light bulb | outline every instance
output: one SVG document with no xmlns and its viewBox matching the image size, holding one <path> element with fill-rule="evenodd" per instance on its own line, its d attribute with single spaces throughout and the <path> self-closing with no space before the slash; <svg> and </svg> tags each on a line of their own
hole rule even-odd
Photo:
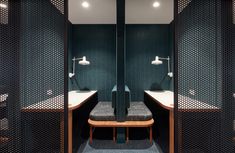
<svg viewBox="0 0 235 153">
<path fill-rule="evenodd" d="M 87 8 L 91 5 L 86 1 L 85 0 L 82 4 L 82 6 L 85 8 Z"/>
<path fill-rule="evenodd" d="M 0 3 L 0 7 L 3 8 L 7 8 L 7 5 L 2 3 Z"/>
<path fill-rule="evenodd" d="M 157 8 L 158 7 L 160 6 L 160 3 L 156 1 L 156 2 L 153 3 L 153 7 Z"/>
</svg>

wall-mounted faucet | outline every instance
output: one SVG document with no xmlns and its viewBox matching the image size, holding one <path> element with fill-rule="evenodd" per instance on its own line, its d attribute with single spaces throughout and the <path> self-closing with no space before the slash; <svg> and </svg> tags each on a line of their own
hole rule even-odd
<svg viewBox="0 0 235 153">
<path fill-rule="evenodd" d="M 168 62 L 168 73 L 166 74 L 170 77 L 173 77 L 173 72 L 170 71 L 170 60 L 169 56 L 166 58 L 164 58 L 157 56 L 156 55 L 155 60 L 154 60 L 150 63 L 154 65 L 159 65 L 163 63 L 164 62 L 160 60 L 167 60 Z"/>
<path fill-rule="evenodd" d="M 77 60 L 80 65 L 89 65 L 90 63 L 90 62 L 86 60 L 86 56 L 81 57 L 83 58 L 75 58 L 75 57 L 72 59 L 73 63 L 73 68 L 72 73 L 69 73 L 69 78 L 71 78 L 75 76 L 75 64 L 77 63 L 75 63 Z"/>
</svg>

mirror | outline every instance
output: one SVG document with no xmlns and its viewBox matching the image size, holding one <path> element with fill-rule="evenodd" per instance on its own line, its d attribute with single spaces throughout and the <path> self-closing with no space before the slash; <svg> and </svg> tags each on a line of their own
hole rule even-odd
<svg viewBox="0 0 235 153">
<path fill-rule="evenodd" d="M 126 26 L 126 81 L 132 93 L 132 100 L 137 101 L 143 101 L 143 90 L 173 90 L 173 64 L 173 27 L 174 9 L 174 5 L 173 0 L 126 0 L 126 20 L 125 18 Z"/>
<path fill-rule="evenodd" d="M 174 37 L 173 31 L 174 5 L 173 0 L 126 0 L 126 13 L 125 17 L 126 27 L 126 84 L 129 88 L 131 92 L 131 102 L 142 101 L 148 106 L 153 115 L 154 125 L 160 125 L 154 128 L 154 132 L 161 133 L 162 135 L 155 134 L 156 143 L 152 147 L 158 152 L 172 152 L 171 147 L 172 149 L 172 139 L 168 139 L 166 135 L 173 136 L 171 130 L 174 125 L 168 118 L 169 114 L 162 109 L 151 96 L 160 98 L 164 93 L 167 96 L 162 96 L 169 103 L 169 107 L 173 107 L 173 72 L 173 47 Z M 138 136 L 132 136 L 132 139 L 136 139 Z M 164 123 L 165 122 L 169 121 L 169 125 Z M 137 135 L 140 137 L 141 134 Z"/>
<path fill-rule="evenodd" d="M 73 98 L 83 99 L 83 95 L 88 96 L 89 92 L 96 91 L 98 92 L 98 97 L 89 99 L 86 102 L 79 111 L 79 115 L 75 115 L 73 121 L 74 128 L 72 135 L 73 138 L 69 137 L 69 144 L 73 143 L 73 152 L 80 152 L 79 148 L 83 145 L 81 140 L 89 138 L 89 132 L 83 128 L 88 126 L 87 121 L 89 117 L 89 114 L 94 107 L 97 101 L 111 101 L 111 93 L 112 89 L 116 83 L 116 0 L 69 0 L 69 33 L 68 40 L 69 48 L 68 50 L 69 54 L 68 61 L 69 85 L 69 94 L 70 102 L 77 101 L 72 99 Z M 74 94 L 79 94 L 80 98 Z M 72 112 L 76 114 L 76 110 Z M 76 62 L 73 62 L 75 58 Z"/>
</svg>

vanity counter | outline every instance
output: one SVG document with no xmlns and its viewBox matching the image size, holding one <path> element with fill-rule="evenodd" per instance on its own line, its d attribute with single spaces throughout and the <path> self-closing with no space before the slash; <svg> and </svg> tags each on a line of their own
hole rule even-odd
<svg viewBox="0 0 235 153">
<path fill-rule="evenodd" d="M 220 108 L 206 103 L 206 102 L 199 101 L 186 96 L 178 95 L 178 111 L 185 112 L 192 112 L 203 111 L 201 112 L 208 111 L 219 111 L 220 109 Z M 160 104 L 160 105 L 166 109 L 171 110 L 175 109 L 174 108 L 174 92 L 166 90 L 162 91 L 153 91 L 145 90 L 145 93 L 150 96 L 153 100 Z"/>
<path fill-rule="evenodd" d="M 145 90 L 144 93 L 148 96 L 155 102 L 157 103 L 162 107 L 167 110 L 169 110 L 169 151 L 170 153 L 174 153 L 174 92 L 165 90 L 166 91 L 153 91 Z M 180 112 L 217 112 L 221 110 L 220 108 L 214 106 L 201 101 L 196 100 L 186 96 L 178 95 L 178 107 L 177 111 Z"/>
<path fill-rule="evenodd" d="M 60 143 L 61 141 L 60 148 L 61 146 L 60 152 L 64 152 L 64 105 L 64 95 L 58 95 L 58 96 L 50 98 L 40 102 L 22 108 L 21 111 L 26 113 L 26 112 L 30 113 L 39 112 L 46 112 L 44 113 L 51 112 L 58 112 L 61 114 L 60 117 L 60 135 L 61 133 L 60 140 L 61 138 Z M 97 91 L 93 90 L 95 91 L 70 91 L 68 94 L 68 151 L 66 152 L 71 153 L 72 153 L 73 127 L 73 110 L 77 109 L 87 102 L 88 100 L 97 94 Z"/>
</svg>

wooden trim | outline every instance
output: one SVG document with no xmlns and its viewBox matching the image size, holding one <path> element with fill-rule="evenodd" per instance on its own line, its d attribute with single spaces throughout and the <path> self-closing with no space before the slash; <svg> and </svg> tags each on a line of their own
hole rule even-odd
<svg viewBox="0 0 235 153">
<path fill-rule="evenodd" d="M 73 121 L 72 123 L 73 117 L 73 111 L 71 110 L 69 110 L 68 115 L 68 153 L 72 153 L 72 144 L 73 144 L 72 140 L 73 126 Z"/>
<path fill-rule="evenodd" d="M 88 118 L 88 122 L 91 126 L 96 127 L 149 127 L 153 125 L 154 121 L 153 119 L 146 121 L 127 121 L 123 122 L 111 121 L 96 121 L 89 119 Z"/>
<path fill-rule="evenodd" d="M 61 113 L 60 116 L 60 151 L 63 152 L 64 152 L 64 113 Z"/>
<path fill-rule="evenodd" d="M 150 134 L 149 139 L 150 137 L 150 142 L 152 145 L 152 138 L 153 140 L 152 135 L 152 125 L 150 128 Z"/>
<path fill-rule="evenodd" d="M 174 153 L 174 111 L 172 110 L 173 111 L 169 111 L 169 151 L 170 153 Z"/>
<path fill-rule="evenodd" d="M 113 141 L 116 142 L 116 129 L 117 128 L 113 127 Z"/>
<path fill-rule="evenodd" d="M 129 127 L 127 127 L 126 130 L 126 140 L 128 144 L 129 141 Z"/>
<path fill-rule="evenodd" d="M 92 143 L 93 131 L 93 129 L 91 125 L 90 127 L 90 136 L 89 140 L 90 144 Z"/>
<path fill-rule="evenodd" d="M 122 122 L 112 121 L 96 121 L 89 119 L 88 118 L 88 122 L 90 126 L 90 136 L 89 141 L 90 139 L 90 145 L 92 142 L 92 136 L 93 130 L 92 132 L 92 127 L 113 127 L 113 140 L 115 143 L 116 139 L 116 127 L 126 127 L 126 138 L 127 144 L 129 141 L 129 127 L 149 127 L 150 129 L 150 143 L 152 143 L 152 126 L 154 122 L 154 120 L 153 119 L 146 121 L 126 121 Z"/>
</svg>

